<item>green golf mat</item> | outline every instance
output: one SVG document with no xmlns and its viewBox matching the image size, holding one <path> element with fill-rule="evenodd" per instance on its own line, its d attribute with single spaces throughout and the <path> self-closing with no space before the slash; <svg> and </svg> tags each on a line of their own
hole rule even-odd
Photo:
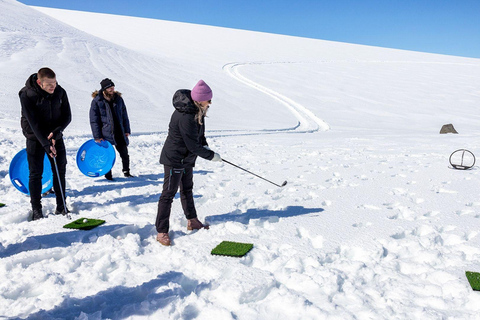
<svg viewBox="0 0 480 320">
<path fill-rule="evenodd" d="M 0 207 L 4 207 L 6 205 L 4 203 L 0 203 Z"/>
<path fill-rule="evenodd" d="M 219 255 L 237 257 L 242 257 L 248 253 L 253 247 L 253 244 L 245 243 L 232 242 L 228 241 L 223 241 L 212 250 L 211 253 L 213 255 Z"/>
<path fill-rule="evenodd" d="M 106 220 L 90 219 L 85 218 L 81 218 L 63 226 L 65 228 L 76 229 L 85 230 L 89 230 L 94 228 L 106 222 L 104 221 Z"/>
<path fill-rule="evenodd" d="M 466 271 L 466 276 L 473 290 L 478 291 L 480 291 L 480 273 L 474 272 Z"/>
</svg>

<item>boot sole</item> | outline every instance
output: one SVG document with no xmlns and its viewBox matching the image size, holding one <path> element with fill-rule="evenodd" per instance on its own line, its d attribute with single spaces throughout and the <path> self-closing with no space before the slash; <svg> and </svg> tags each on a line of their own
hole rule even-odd
<svg viewBox="0 0 480 320">
<path fill-rule="evenodd" d="M 166 246 L 171 246 L 171 243 L 166 244 L 168 243 L 164 243 L 159 240 L 156 241 L 159 242 L 161 245 Z"/>
<path fill-rule="evenodd" d="M 209 228 L 209 226 L 204 226 L 200 228 L 195 228 L 187 227 L 187 230 L 190 231 L 204 229 L 208 230 Z"/>
</svg>

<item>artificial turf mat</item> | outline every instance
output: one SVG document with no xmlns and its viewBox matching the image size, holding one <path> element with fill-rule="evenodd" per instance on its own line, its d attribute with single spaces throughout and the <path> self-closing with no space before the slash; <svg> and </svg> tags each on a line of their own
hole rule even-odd
<svg viewBox="0 0 480 320">
<path fill-rule="evenodd" d="M 245 243 L 232 242 L 228 241 L 223 241 L 212 250 L 211 253 L 213 255 L 219 255 L 237 257 L 242 257 L 248 253 L 253 247 L 253 244 Z"/>
<path fill-rule="evenodd" d="M 106 222 L 104 221 L 106 220 L 91 219 L 81 218 L 63 226 L 65 228 L 76 229 L 85 230 L 89 230 L 94 228 Z"/>
<path fill-rule="evenodd" d="M 474 272 L 466 271 L 466 276 L 473 290 L 478 291 L 480 291 L 480 273 Z"/>
</svg>

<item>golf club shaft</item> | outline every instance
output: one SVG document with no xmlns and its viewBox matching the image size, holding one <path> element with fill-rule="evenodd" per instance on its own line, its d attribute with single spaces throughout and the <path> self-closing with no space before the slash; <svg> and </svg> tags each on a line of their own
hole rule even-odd
<svg viewBox="0 0 480 320">
<path fill-rule="evenodd" d="M 222 159 L 222 161 L 231 165 L 244 171 L 253 175 L 270 183 L 274 185 L 279 187 L 283 187 L 283 185 L 280 185 L 273 182 L 260 176 L 245 169 L 224 159 Z"/>
<path fill-rule="evenodd" d="M 58 181 L 61 194 L 63 202 L 64 208 L 64 213 L 67 214 L 67 209 L 64 194 L 61 181 L 59 174 L 58 165 L 57 167 L 56 157 L 54 156 L 53 158 L 56 171 L 56 173 Z"/>
</svg>

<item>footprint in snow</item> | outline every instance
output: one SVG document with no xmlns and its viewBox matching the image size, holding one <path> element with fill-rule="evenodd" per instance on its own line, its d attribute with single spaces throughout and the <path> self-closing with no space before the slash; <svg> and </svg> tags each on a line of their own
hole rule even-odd
<svg viewBox="0 0 480 320">
<path fill-rule="evenodd" d="M 473 207 L 480 206 L 480 202 L 470 202 L 472 203 L 467 203 L 466 206 L 471 207 Z"/>
<path fill-rule="evenodd" d="M 358 222 L 360 223 L 356 223 L 352 225 L 353 227 L 358 228 L 366 228 L 372 225 L 372 223 L 371 222 L 367 222 L 363 223 L 364 222 Z"/>
<path fill-rule="evenodd" d="M 402 239 L 403 239 L 407 236 L 406 235 L 405 231 L 404 231 L 397 233 L 390 236 L 392 238 L 397 240 Z"/>
<path fill-rule="evenodd" d="M 360 205 L 356 207 L 360 209 L 373 210 L 380 210 L 382 209 L 378 207 L 373 205 L 363 204 L 365 205 Z"/>
<path fill-rule="evenodd" d="M 403 207 L 401 206 L 397 208 L 399 212 L 398 211 L 395 215 L 388 217 L 389 219 L 394 220 L 401 219 L 411 221 L 416 220 L 415 213 L 415 212 L 406 207 Z"/>
<path fill-rule="evenodd" d="M 432 217 L 436 216 L 441 212 L 439 211 L 431 211 L 427 212 L 425 215 L 424 213 L 424 217 Z"/>
<path fill-rule="evenodd" d="M 319 235 L 311 235 L 309 231 L 304 228 L 297 228 L 297 237 L 301 239 L 305 239 L 305 240 L 309 241 L 314 248 L 318 249 L 323 247 L 324 240 L 323 236 Z"/>
<path fill-rule="evenodd" d="M 467 215 L 475 214 L 475 210 L 471 209 L 466 209 L 464 210 L 460 210 L 456 211 L 456 214 L 460 216 Z"/>
</svg>

